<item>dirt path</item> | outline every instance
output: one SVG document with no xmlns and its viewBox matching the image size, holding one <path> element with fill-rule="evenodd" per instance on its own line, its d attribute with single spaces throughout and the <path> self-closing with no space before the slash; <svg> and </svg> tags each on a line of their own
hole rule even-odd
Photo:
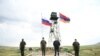
<svg viewBox="0 0 100 56">
<path fill-rule="evenodd" d="M 42 56 L 40 51 L 38 52 L 32 52 L 29 54 L 25 56 Z M 75 56 L 69 53 L 60 53 L 60 55 L 58 56 Z M 53 51 L 52 53 L 48 52 L 48 54 L 47 52 L 45 56 L 54 56 L 54 55 Z"/>
</svg>

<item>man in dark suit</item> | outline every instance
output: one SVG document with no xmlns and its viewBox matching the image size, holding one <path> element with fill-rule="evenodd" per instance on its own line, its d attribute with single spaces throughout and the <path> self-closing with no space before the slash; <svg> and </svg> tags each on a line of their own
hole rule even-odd
<svg viewBox="0 0 100 56">
<path fill-rule="evenodd" d="M 24 51 L 26 43 L 23 38 L 21 42 L 20 41 L 20 46 L 21 56 L 24 56 Z"/>
<path fill-rule="evenodd" d="M 55 40 L 53 43 L 54 48 L 55 52 L 55 56 L 56 56 L 57 52 L 58 54 L 58 56 L 59 56 L 59 54 L 60 44 L 59 40 Z"/>
<path fill-rule="evenodd" d="M 41 44 L 42 56 L 45 56 L 46 45 L 46 41 L 44 39 L 44 37 L 43 37 L 40 43 Z"/>
<path fill-rule="evenodd" d="M 79 43 L 76 38 L 75 41 L 73 43 L 73 48 L 75 52 L 75 56 L 79 56 L 79 53 L 80 45 Z"/>
</svg>

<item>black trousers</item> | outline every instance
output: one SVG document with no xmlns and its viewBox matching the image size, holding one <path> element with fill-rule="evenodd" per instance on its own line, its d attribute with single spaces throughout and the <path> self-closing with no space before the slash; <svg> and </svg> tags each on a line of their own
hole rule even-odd
<svg viewBox="0 0 100 56">
<path fill-rule="evenodd" d="M 21 50 L 21 56 L 24 56 L 24 50 Z"/>
<path fill-rule="evenodd" d="M 42 49 L 42 56 L 45 56 L 45 49 Z"/>
<path fill-rule="evenodd" d="M 79 50 L 75 50 L 75 56 L 79 56 Z"/>
<path fill-rule="evenodd" d="M 55 48 L 55 56 L 57 56 L 58 53 L 58 56 L 59 56 L 59 48 Z"/>
</svg>

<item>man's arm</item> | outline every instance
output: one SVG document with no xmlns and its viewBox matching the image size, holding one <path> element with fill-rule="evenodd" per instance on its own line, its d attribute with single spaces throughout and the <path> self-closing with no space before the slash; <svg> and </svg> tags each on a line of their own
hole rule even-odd
<svg viewBox="0 0 100 56">
<path fill-rule="evenodd" d="M 26 42 L 24 42 L 25 44 L 26 46 Z"/>
<path fill-rule="evenodd" d="M 59 45 L 60 47 L 60 43 L 59 41 Z"/>
<path fill-rule="evenodd" d="M 22 41 L 21 43 L 20 41 L 19 48 L 21 50 Z"/>
<path fill-rule="evenodd" d="M 74 42 L 75 43 L 74 41 L 72 45 L 74 46 Z"/>
<path fill-rule="evenodd" d="M 46 40 L 45 43 L 46 44 L 47 44 Z"/>
<path fill-rule="evenodd" d="M 42 48 L 42 42 L 41 40 L 40 45 Z"/>
</svg>

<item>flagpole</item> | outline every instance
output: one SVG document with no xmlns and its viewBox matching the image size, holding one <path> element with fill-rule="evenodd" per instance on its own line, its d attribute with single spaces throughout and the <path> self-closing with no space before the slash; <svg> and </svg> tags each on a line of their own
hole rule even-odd
<svg viewBox="0 0 100 56">
<path fill-rule="evenodd" d="M 42 20 L 43 16 L 42 15 L 42 11 L 41 13 L 41 35 L 42 33 L 41 37 L 43 37 L 43 29 Z"/>
</svg>

